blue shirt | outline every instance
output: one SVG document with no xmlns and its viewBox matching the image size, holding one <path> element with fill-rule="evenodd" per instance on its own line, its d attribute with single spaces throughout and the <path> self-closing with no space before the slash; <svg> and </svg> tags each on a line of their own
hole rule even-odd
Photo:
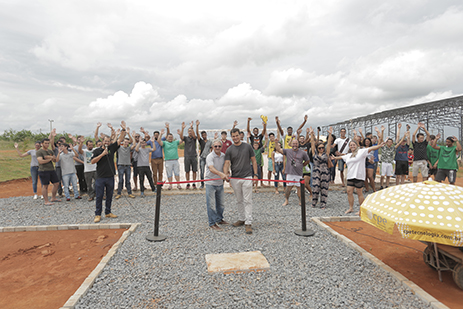
<svg viewBox="0 0 463 309">
<path fill-rule="evenodd" d="M 408 155 L 409 145 L 407 144 L 403 145 L 405 146 L 400 145 L 397 147 L 396 152 L 395 160 L 398 161 L 407 161 L 408 163 Z"/>
<path fill-rule="evenodd" d="M 154 143 L 156 147 L 156 150 L 152 152 L 151 157 L 151 159 L 163 158 L 163 155 L 162 148 L 159 143 L 155 139 Z M 149 140 L 146 144 L 152 148 L 153 148 L 153 144 L 151 140 Z M 162 137 L 162 141 L 164 141 L 167 139 L 164 137 Z"/>
</svg>

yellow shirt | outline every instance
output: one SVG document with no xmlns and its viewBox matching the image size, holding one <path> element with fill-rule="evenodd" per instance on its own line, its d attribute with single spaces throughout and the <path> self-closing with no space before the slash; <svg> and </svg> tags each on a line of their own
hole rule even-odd
<svg viewBox="0 0 463 309">
<path fill-rule="evenodd" d="M 273 151 L 274 153 L 275 148 L 276 140 L 272 142 L 272 141 L 269 140 L 268 151 L 268 158 L 271 158 L 272 156 Z"/>
<path fill-rule="evenodd" d="M 290 135 L 285 135 L 284 138 L 284 149 L 290 149 L 292 148 L 290 144 L 289 144 L 292 138 L 292 136 Z"/>
</svg>

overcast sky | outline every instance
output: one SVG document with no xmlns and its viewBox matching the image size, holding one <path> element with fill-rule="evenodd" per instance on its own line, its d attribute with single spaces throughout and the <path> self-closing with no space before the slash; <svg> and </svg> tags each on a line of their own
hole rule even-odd
<svg viewBox="0 0 463 309">
<path fill-rule="evenodd" d="M 298 126 L 306 113 L 311 126 L 325 125 L 375 112 L 459 95 L 463 93 L 463 3 L 459 1 L 432 0 L 384 1 L 363 0 L 341 1 L 270 1 L 140 1 L 108 0 L 50 1 L 0 0 L 0 132 L 6 129 L 48 130 L 50 118 L 57 130 L 90 135 L 97 121 L 117 123 L 124 119 L 131 128 L 145 127 L 151 131 L 162 127 L 167 120 L 175 130 L 182 121 L 200 120 L 202 129 L 229 128 L 236 119 L 244 129 L 247 117 L 253 117 L 252 126 L 260 126 L 260 114 L 269 115 L 270 127 L 275 127 L 274 117 L 279 115 L 283 126 Z"/>
</svg>

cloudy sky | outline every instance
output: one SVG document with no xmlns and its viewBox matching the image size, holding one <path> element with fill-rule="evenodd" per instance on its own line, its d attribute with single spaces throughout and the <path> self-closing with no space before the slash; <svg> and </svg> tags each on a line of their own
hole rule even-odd
<svg viewBox="0 0 463 309">
<path fill-rule="evenodd" d="M 166 1 L 108 0 L 52 1 L 0 0 L 0 132 L 6 129 L 48 130 L 50 118 L 57 130 L 90 135 L 97 121 L 117 123 L 124 118 L 133 129 L 143 126 L 150 130 L 159 129 L 168 120 L 175 129 L 183 121 L 200 120 L 202 129 L 230 128 L 235 119 L 244 128 L 248 116 L 254 118 L 252 125 L 260 126 L 259 115 L 268 115 L 274 128 L 274 117 L 279 115 L 283 126 L 298 125 L 305 114 L 309 114 L 309 124 L 314 126 L 332 123 L 378 111 L 455 96 L 463 93 L 463 3 L 459 1 L 410 0 L 406 1 L 339 0 L 311 1 L 306 0 L 266 1 Z"/>
</svg>

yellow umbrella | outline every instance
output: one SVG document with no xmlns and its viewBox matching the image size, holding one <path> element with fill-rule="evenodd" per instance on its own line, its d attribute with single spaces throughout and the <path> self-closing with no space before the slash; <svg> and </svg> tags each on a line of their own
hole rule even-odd
<svg viewBox="0 0 463 309">
<path fill-rule="evenodd" d="M 463 188 L 457 186 L 444 184 L 433 181 L 425 181 L 421 183 L 413 183 L 391 187 L 369 195 L 362 204 L 360 208 L 360 219 L 392 235 L 395 224 L 403 238 L 413 239 L 433 243 L 435 254 L 436 269 L 438 270 L 439 280 L 442 281 L 441 270 L 448 270 L 445 266 L 441 269 L 438 251 L 436 243 L 458 247 L 463 246 Z M 460 278 L 463 266 L 459 266 L 458 271 L 454 271 L 454 278 L 459 286 Z M 431 245 L 429 244 L 425 254 L 431 254 Z"/>
<path fill-rule="evenodd" d="M 392 235 L 394 225 L 396 225 L 403 238 L 439 243 L 454 246 L 463 246 L 463 188 L 457 186 L 440 183 L 433 181 L 427 181 L 420 183 L 413 183 L 391 187 L 369 195 L 361 205 L 360 210 L 362 220 Z"/>
</svg>

